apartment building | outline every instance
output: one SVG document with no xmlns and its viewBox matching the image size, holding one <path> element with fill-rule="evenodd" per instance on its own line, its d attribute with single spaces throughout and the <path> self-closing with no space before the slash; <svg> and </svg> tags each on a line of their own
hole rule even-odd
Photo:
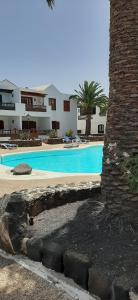
<svg viewBox="0 0 138 300">
<path fill-rule="evenodd" d="M 93 107 L 93 113 L 91 119 L 91 134 L 103 134 L 105 133 L 106 125 L 107 116 L 105 115 L 101 115 L 100 113 L 100 109 L 99 107 L 95 107 L 94 109 Z M 86 116 L 82 115 L 79 107 L 77 110 L 77 128 L 79 133 L 84 134 L 85 134 L 86 124 Z"/>
<path fill-rule="evenodd" d="M 11 131 L 15 129 L 20 130 L 34 129 L 38 131 L 45 131 L 53 129 L 57 129 L 58 136 L 63 136 L 68 129 L 72 129 L 75 135 L 77 131 L 77 103 L 73 100 L 69 100 L 69 95 L 61 93 L 53 84 L 38 87 L 34 88 L 21 88 L 17 86 L 13 83 L 6 79 L 0 82 L 0 132 Z"/>
</svg>

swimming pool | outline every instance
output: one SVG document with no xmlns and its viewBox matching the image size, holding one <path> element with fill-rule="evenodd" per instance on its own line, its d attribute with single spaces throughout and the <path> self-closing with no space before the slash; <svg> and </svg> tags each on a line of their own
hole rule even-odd
<svg viewBox="0 0 138 300">
<path fill-rule="evenodd" d="M 81 149 L 74 149 L 58 150 L 46 151 L 30 152 L 17 154 L 7 155 L 3 156 L 1 160 L 1 164 L 10 167 L 14 167 L 21 163 L 26 163 L 30 165 L 33 169 L 38 170 L 53 172 L 74 173 L 93 173 L 97 174 L 102 172 L 102 164 L 103 148 L 102 144 L 97 146 L 92 146 Z"/>
</svg>

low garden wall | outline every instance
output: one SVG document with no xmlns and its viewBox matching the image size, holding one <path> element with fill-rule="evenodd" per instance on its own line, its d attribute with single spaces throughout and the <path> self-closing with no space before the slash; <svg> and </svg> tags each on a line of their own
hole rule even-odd
<svg viewBox="0 0 138 300">
<path fill-rule="evenodd" d="M 48 138 L 47 140 L 47 144 L 59 144 L 63 143 L 63 139 L 61 138 Z"/>
<path fill-rule="evenodd" d="M 13 246 L 15 252 L 19 250 L 16 246 L 15 240 L 18 240 L 18 234 L 16 235 L 17 231 L 20 236 L 20 240 L 25 237 L 26 233 L 27 223 L 27 215 L 33 217 L 45 210 L 51 209 L 65 204 L 83 200 L 91 197 L 98 193 L 100 193 L 101 189 L 98 183 L 93 183 L 91 182 L 86 184 L 80 184 L 77 186 L 73 185 L 64 185 L 50 186 L 46 188 L 37 188 L 30 190 L 22 190 L 22 191 L 4 195 L 0 200 L 0 212 L 1 228 L 5 228 L 10 239 L 12 244 L 13 240 Z M 2 239 L 2 233 L 0 239 L 1 245 L 5 245 Z M 14 246 L 15 242 L 15 248 Z"/>
<path fill-rule="evenodd" d="M 42 146 L 42 141 L 39 139 L 34 140 L 36 139 L 32 140 L 12 140 L 8 141 L 8 143 L 13 144 L 19 145 L 17 146 L 19 147 L 29 147 Z"/>
<path fill-rule="evenodd" d="M 98 141 L 104 141 L 104 135 L 90 135 L 92 136 L 81 135 L 80 137 L 82 141 L 84 140 L 82 139 L 87 140 L 91 142 Z"/>
</svg>

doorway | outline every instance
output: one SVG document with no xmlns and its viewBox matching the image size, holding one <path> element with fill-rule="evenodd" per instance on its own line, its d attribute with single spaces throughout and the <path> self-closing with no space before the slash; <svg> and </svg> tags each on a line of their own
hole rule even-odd
<svg viewBox="0 0 138 300">
<path fill-rule="evenodd" d="M 0 106 L 2 106 L 2 95 L 0 95 Z"/>
<path fill-rule="evenodd" d="M 22 121 L 22 129 L 26 129 L 24 130 L 30 129 L 28 130 L 32 129 L 36 129 L 36 122 L 34 121 Z"/>
<path fill-rule="evenodd" d="M 0 120 L 0 130 L 3 130 L 4 128 L 4 121 L 2 120 Z"/>
<path fill-rule="evenodd" d="M 104 132 L 104 125 L 103 124 L 99 124 L 98 127 L 98 133 L 103 134 Z"/>
</svg>

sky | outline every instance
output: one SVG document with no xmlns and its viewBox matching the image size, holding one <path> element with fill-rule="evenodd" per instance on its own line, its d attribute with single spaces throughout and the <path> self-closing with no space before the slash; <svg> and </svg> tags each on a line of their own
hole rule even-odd
<svg viewBox="0 0 138 300">
<path fill-rule="evenodd" d="M 99 82 L 103 88 L 106 94 L 108 94 L 108 67 L 109 45 L 109 0 L 55 0 L 56 4 L 53 10 L 49 9 L 45 0 L 0 0 L 0 35 L 1 39 L 0 46 L 0 81 L 6 78 L 21 87 L 31 87 L 40 85 L 53 83 L 61 92 L 72 94 L 79 84 L 83 84 L 84 80 Z"/>
</svg>

